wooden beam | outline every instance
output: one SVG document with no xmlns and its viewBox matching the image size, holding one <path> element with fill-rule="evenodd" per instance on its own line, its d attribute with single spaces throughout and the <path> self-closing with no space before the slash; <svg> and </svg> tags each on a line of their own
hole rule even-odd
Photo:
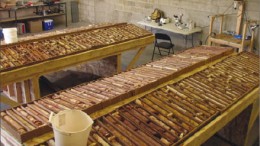
<svg viewBox="0 0 260 146">
<path fill-rule="evenodd" d="M 1 93 L 0 99 L 1 98 L 0 100 L 2 104 L 3 103 L 12 107 L 18 106 L 21 105 L 16 102 L 5 96 Z"/>
<path fill-rule="evenodd" d="M 252 129 L 253 125 L 254 124 L 256 120 L 259 115 L 259 98 L 253 103 L 253 107 L 251 113 L 249 122 L 248 127 L 247 134 L 244 146 L 247 146 L 248 144 L 249 135 Z"/>
<path fill-rule="evenodd" d="M 117 55 L 117 73 L 123 72 L 122 71 L 122 54 L 121 53 Z"/>
<path fill-rule="evenodd" d="M 215 16 L 211 16 L 210 19 L 209 33 L 209 35 L 211 35 L 211 34 L 213 30 L 214 24 Z M 210 37 L 210 36 L 209 36 L 209 37 Z"/>
<path fill-rule="evenodd" d="M 22 89 L 21 82 L 17 82 L 13 85 L 15 85 L 15 92 L 16 90 L 15 95 L 17 99 L 18 104 L 19 103 L 23 103 Z"/>
<path fill-rule="evenodd" d="M 7 89 L 9 90 L 7 90 L 10 97 L 16 96 L 15 95 L 14 86 L 13 82 L 12 84 L 7 85 Z"/>
<path fill-rule="evenodd" d="M 130 70 L 135 64 L 145 49 L 145 47 L 141 47 L 143 48 L 140 48 L 134 57 L 129 64 L 126 70 Z"/>
<path fill-rule="evenodd" d="M 254 43 L 254 39 L 255 37 L 254 36 L 255 30 L 252 30 L 250 43 L 249 50 L 247 51 L 252 52 L 253 52 Z"/>
<path fill-rule="evenodd" d="M 220 17 L 221 21 L 220 19 L 220 28 L 219 33 L 222 34 L 223 28 L 224 15 Z"/>
<path fill-rule="evenodd" d="M 27 103 L 31 101 L 30 88 L 30 80 L 26 80 L 22 82 L 23 90 L 23 99 L 24 103 Z"/>
<path fill-rule="evenodd" d="M 237 18 L 236 33 L 236 34 L 240 34 L 240 31 L 243 18 L 244 8 L 245 3 L 242 1 L 240 1 L 239 4 L 240 4 L 238 9 Z"/>
<path fill-rule="evenodd" d="M 224 39 L 212 38 L 211 36 L 210 41 L 217 44 L 227 45 L 235 48 L 240 48 L 241 46 L 241 44 L 234 43 L 226 40 Z"/>
<path fill-rule="evenodd" d="M 33 95 L 34 99 L 33 100 L 39 99 L 41 97 L 40 94 L 39 78 L 39 77 L 40 76 L 36 76 L 32 78 L 32 85 L 33 91 L 34 97 Z"/>
<path fill-rule="evenodd" d="M 223 127 L 233 119 L 240 113 L 250 105 L 258 98 L 259 98 L 259 87 L 258 87 L 244 97 L 231 107 L 219 116 L 214 120 L 204 127 L 183 143 L 183 145 L 188 146 L 199 146 L 202 144 L 212 136 Z"/>
<path fill-rule="evenodd" d="M 241 47 L 239 47 L 239 52 L 242 52 L 245 46 L 245 41 L 247 30 L 248 22 L 245 22 L 243 29 L 243 30 L 242 38 Z"/>
</svg>

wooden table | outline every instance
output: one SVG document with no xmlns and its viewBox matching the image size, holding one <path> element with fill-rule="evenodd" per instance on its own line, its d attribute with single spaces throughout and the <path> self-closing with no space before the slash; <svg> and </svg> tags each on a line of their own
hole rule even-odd
<svg viewBox="0 0 260 146">
<path fill-rule="evenodd" d="M 74 54 L 51 60 L 44 61 L 39 63 L 6 71 L 0 72 L 0 77 L 1 81 L 0 83 L 1 87 L 13 83 L 23 81 L 30 79 L 32 80 L 33 92 L 35 96 L 34 99 L 40 98 L 39 81 L 38 81 L 40 76 L 49 73 L 53 72 L 58 71 L 67 67 L 76 65 L 92 60 L 96 60 L 104 58 L 111 56 L 117 56 L 117 60 L 118 66 L 117 71 L 120 72 L 122 71 L 121 66 L 121 54 L 126 51 L 139 48 L 139 49 L 126 69 L 131 69 L 134 65 L 144 50 L 146 45 L 153 43 L 154 39 L 153 35 L 143 37 L 115 44 L 92 50 L 90 50 L 79 53 Z M 27 103 L 28 102 L 32 99 L 28 99 Z M 28 91 L 27 94 L 31 94 Z"/>
<path fill-rule="evenodd" d="M 158 23 L 157 23 L 150 21 L 139 21 L 141 22 L 136 22 L 139 24 L 146 27 L 150 27 L 152 30 L 152 28 L 157 29 L 159 29 L 171 32 L 177 34 L 183 35 L 185 40 L 185 47 L 187 47 L 188 36 L 191 36 L 191 40 L 192 46 L 194 46 L 193 43 L 193 34 L 201 32 L 203 30 L 199 27 L 194 27 L 196 28 L 189 30 L 191 29 L 186 28 L 182 29 L 180 29 L 172 23 L 163 24 L 162 26 L 159 26 Z"/>
<path fill-rule="evenodd" d="M 252 123 L 253 124 L 259 112 L 259 107 L 257 103 L 257 101 L 259 98 L 259 86 L 252 91 L 236 103 L 230 108 L 220 115 L 215 119 L 201 129 L 188 139 L 182 143 L 184 144 L 182 145 L 194 146 L 198 146 L 202 144 L 233 119 L 243 111 L 251 105 L 254 106 L 250 109 L 251 113 L 248 129 L 249 132 L 252 127 Z M 121 106 L 131 102 L 147 94 L 152 92 L 157 89 L 162 87 L 168 84 L 171 84 L 179 81 L 200 71 L 208 67 L 209 66 L 221 61 L 227 57 L 223 57 L 223 58 L 217 60 L 211 63 L 209 63 L 194 70 L 188 73 L 182 75 L 168 82 L 162 84 L 155 88 L 140 94 L 124 100 L 118 103 L 99 111 L 92 114 L 91 115 L 92 118 L 95 119 L 112 111 L 116 109 Z M 52 138 L 53 138 L 53 133 L 51 132 L 23 143 L 23 145 L 35 145 L 40 144 Z M 10 135 L 2 129 L 3 131 L 3 135 L 1 135 L 1 141 L 9 140 L 14 145 L 21 145 L 16 140 L 12 139 L 10 139 Z"/>
</svg>

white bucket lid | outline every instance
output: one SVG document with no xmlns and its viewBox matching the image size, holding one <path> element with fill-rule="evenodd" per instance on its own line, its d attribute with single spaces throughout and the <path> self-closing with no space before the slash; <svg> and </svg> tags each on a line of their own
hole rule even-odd
<svg viewBox="0 0 260 146">
<path fill-rule="evenodd" d="M 13 28 L 3 28 L 3 33 L 17 32 L 17 28 L 15 27 Z"/>
<path fill-rule="evenodd" d="M 46 19 L 46 20 L 43 21 L 45 22 L 52 22 L 54 20 L 50 19 Z"/>
</svg>

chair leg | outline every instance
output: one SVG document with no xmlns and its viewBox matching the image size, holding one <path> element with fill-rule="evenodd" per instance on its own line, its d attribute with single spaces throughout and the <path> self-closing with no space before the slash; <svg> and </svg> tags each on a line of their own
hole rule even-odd
<svg viewBox="0 0 260 146">
<path fill-rule="evenodd" d="M 155 51 L 155 47 L 156 49 L 155 45 L 154 48 L 152 58 L 152 62 L 154 57 Z"/>
<path fill-rule="evenodd" d="M 174 55 L 174 48 L 172 46 L 172 51 Z"/>
<path fill-rule="evenodd" d="M 170 54 L 171 50 L 172 49 L 168 49 L 168 56 Z"/>
<path fill-rule="evenodd" d="M 159 51 L 160 56 L 162 56 L 161 52 L 159 47 L 157 47 Z"/>
</svg>

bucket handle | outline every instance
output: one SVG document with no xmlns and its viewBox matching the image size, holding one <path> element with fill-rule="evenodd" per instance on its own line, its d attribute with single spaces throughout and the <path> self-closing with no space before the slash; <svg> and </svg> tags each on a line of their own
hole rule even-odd
<svg viewBox="0 0 260 146">
<path fill-rule="evenodd" d="M 53 112 L 51 112 L 49 116 L 48 123 L 47 125 L 52 128 L 53 128 L 52 125 L 53 116 L 56 114 Z"/>
<path fill-rule="evenodd" d="M 49 116 L 48 124 L 47 125 L 52 128 L 53 128 L 52 124 L 52 120 L 55 114 L 54 112 L 51 112 Z M 59 133 L 66 136 L 70 136 L 73 134 L 71 133 L 67 133 L 60 131 Z"/>
</svg>

